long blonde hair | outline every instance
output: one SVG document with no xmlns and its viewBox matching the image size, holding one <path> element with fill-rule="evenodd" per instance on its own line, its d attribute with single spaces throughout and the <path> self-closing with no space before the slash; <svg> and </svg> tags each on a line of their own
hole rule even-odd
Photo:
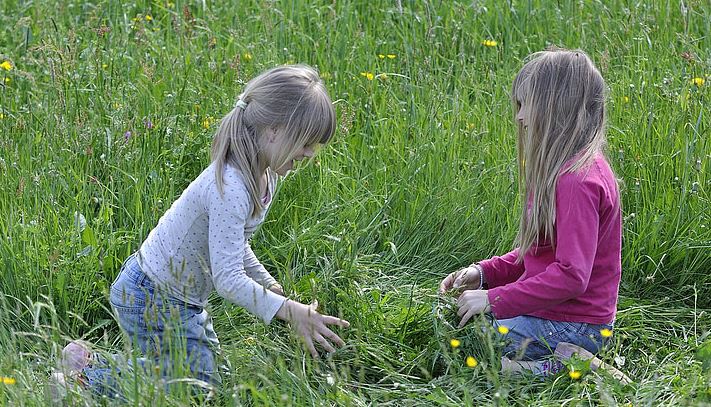
<svg viewBox="0 0 711 407">
<path fill-rule="evenodd" d="M 253 205 L 253 215 L 262 210 L 263 206 L 258 192 L 264 164 L 260 151 L 260 138 L 270 129 L 276 130 L 280 137 L 285 137 L 288 142 L 282 145 L 291 146 L 283 149 L 273 162 L 266 163 L 274 169 L 284 166 L 291 157 L 304 146 L 327 143 L 335 132 L 336 124 L 335 112 L 329 95 L 317 72 L 313 68 L 303 65 L 288 65 L 269 69 L 248 82 L 239 98 L 240 102 L 222 120 L 213 140 L 211 154 L 215 167 L 218 191 L 223 192 L 223 171 L 225 164 L 232 166 L 241 173 L 251 197 Z"/>
<path fill-rule="evenodd" d="M 600 73 L 586 54 L 579 50 L 554 49 L 533 54 L 515 78 L 512 88 L 512 101 L 516 117 L 523 104 L 527 112 L 527 126 L 518 122 L 518 152 L 519 186 L 522 202 L 522 212 L 516 244 L 520 249 L 518 262 L 521 262 L 528 250 L 540 244 L 551 243 L 555 248 L 556 190 L 559 175 L 580 170 L 587 166 L 606 145 L 605 130 L 605 108 L 606 86 Z M 574 158 L 570 166 L 563 168 L 564 164 Z"/>
</svg>

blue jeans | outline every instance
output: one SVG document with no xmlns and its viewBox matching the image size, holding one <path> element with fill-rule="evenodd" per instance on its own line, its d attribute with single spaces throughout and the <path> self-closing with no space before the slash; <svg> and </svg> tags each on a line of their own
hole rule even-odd
<svg viewBox="0 0 711 407">
<path fill-rule="evenodd" d="M 218 386 L 221 382 L 220 376 L 216 370 L 215 353 L 219 348 L 219 343 L 213 328 L 212 319 L 204 309 L 161 293 L 154 283 L 141 269 L 134 254 L 125 261 L 119 275 L 111 287 L 110 302 L 119 325 L 134 347 L 140 349 L 143 356 L 135 360 L 129 360 L 126 364 L 133 368 L 139 367 L 146 374 L 150 375 L 156 372 L 164 379 L 190 377 Z M 120 393 L 117 383 L 120 370 L 107 363 L 95 363 L 83 371 L 90 388 L 100 394 L 113 396 Z"/>
<path fill-rule="evenodd" d="M 559 342 L 568 342 L 582 347 L 594 354 L 598 353 L 606 344 L 606 339 L 602 337 L 600 330 L 606 328 L 612 330 L 612 324 L 593 324 L 557 321 L 523 315 L 509 319 L 493 320 L 494 327 L 504 326 L 510 329 L 506 336 L 506 345 L 503 351 L 503 355 L 511 359 L 524 360 L 539 360 L 552 355 L 555 348 Z"/>
</svg>

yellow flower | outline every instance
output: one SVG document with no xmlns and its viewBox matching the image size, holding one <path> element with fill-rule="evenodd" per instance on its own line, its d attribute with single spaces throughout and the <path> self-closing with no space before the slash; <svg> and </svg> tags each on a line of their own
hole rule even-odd
<svg viewBox="0 0 711 407">
<path fill-rule="evenodd" d="M 108 67 L 108 64 L 104 64 L 106 63 L 102 64 L 102 68 L 105 69 Z"/>
<path fill-rule="evenodd" d="M 253 58 L 252 54 L 248 52 L 245 52 L 243 55 L 244 60 L 247 61 L 251 61 Z"/>
<path fill-rule="evenodd" d="M 8 84 L 11 82 L 11 78 L 10 77 L 6 77 L 4 80 L 5 83 Z"/>
<path fill-rule="evenodd" d="M 623 102 L 625 103 L 629 103 L 629 97 L 627 96 L 623 96 Z"/>
<path fill-rule="evenodd" d="M 581 371 L 571 370 L 569 373 L 569 375 L 571 379 L 576 380 L 580 379 L 582 372 Z"/>
<path fill-rule="evenodd" d="M 696 77 L 691 80 L 691 82 L 692 84 L 698 86 L 696 87 L 700 87 L 704 85 L 705 83 L 705 79 L 701 77 Z"/>
<path fill-rule="evenodd" d="M 385 58 L 385 55 L 383 54 L 378 54 L 378 58 L 383 59 Z"/>
<path fill-rule="evenodd" d="M 388 59 L 392 59 L 396 58 L 396 54 L 388 54 L 386 55 Z"/>
<path fill-rule="evenodd" d="M 206 129 L 208 129 L 212 124 L 214 120 L 215 119 L 211 116 L 207 116 L 202 122 L 202 127 Z"/>
<path fill-rule="evenodd" d="M 498 326 L 498 332 L 503 335 L 507 335 L 505 334 L 509 333 L 509 328 L 503 325 L 499 325 L 501 326 Z"/>
<path fill-rule="evenodd" d="M 600 334 L 605 338 L 608 338 L 612 336 L 612 334 L 613 334 L 611 330 L 606 328 L 604 328 L 600 330 Z"/>
<path fill-rule="evenodd" d="M 4 117 L 5 117 L 3 113 L 0 113 L 0 120 L 4 119 Z"/>
<path fill-rule="evenodd" d="M 494 47 L 498 45 L 498 42 L 494 40 L 483 40 L 481 44 L 488 47 Z"/>
<path fill-rule="evenodd" d="M 7 60 L 0 63 L 0 68 L 5 69 L 3 70 L 9 71 L 13 69 L 13 65 L 8 61 Z"/>
<path fill-rule="evenodd" d="M 451 347 L 456 349 L 457 348 L 461 345 L 461 341 L 455 338 L 453 339 L 451 339 L 450 342 Z"/>
<path fill-rule="evenodd" d="M 367 79 L 372 81 L 374 78 L 374 74 L 370 72 L 361 72 L 360 75 L 367 78 Z"/>
<path fill-rule="evenodd" d="M 149 22 L 153 20 L 153 17 L 150 15 L 146 15 L 145 18 L 146 21 L 150 21 Z"/>
<path fill-rule="evenodd" d="M 466 359 L 466 365 L 471 368 L 473 368 L 477 366 L 478 365 L 478 361 L 473 357 L 472 356 L 468 356 Z"/>
<path fill-rule="evenodd" d="M 1 377 L 2 383 L 6 385 L 12 385 L 16 384 L 16 379 L 9 377 Z"/>
</svg>

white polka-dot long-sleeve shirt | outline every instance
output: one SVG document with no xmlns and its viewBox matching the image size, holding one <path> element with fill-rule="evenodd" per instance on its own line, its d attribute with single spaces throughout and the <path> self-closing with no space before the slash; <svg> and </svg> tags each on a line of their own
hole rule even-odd
<svg viewBox="0 0 711 407">
<path fill-rule="evenodd" d="M 137 259 L 145 274 L 159 287 L 177 299 L 203 307 L 207 304 L 208 298 L 213 289 L 222 297 L 240 306 L 269 323 L 286 299 L 266 289 L 276 281 L 258 261 L 249 244 L 250 237 L 263 221 L 276 186 L 277 175 L 269 171 L 266 207 L 258 216 L 251 216 L 253 206 L 240 172 L 226 164 L 223 173 L 223 194 L 218 193 L 214 162 L 204 170 L 186 189 L 161 218 L 139 249 Z"/>
</svg>

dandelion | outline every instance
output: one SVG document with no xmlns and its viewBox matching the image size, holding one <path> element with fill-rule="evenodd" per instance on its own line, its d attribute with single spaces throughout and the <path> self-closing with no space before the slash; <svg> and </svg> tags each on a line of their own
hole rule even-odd
<svg viewBox="0 0 711 407">
<path fill-rule="evenodd" d="M 253 58 L 252 54 L 248 52 L 245 52 L 243 55 L 243 59 L 246 61 L 251 61 Z"/>
<path fill-rule="evenodd" d="M 450 345 L 451 347 L 456 349 L 457 348 L 461 345 L 461 341 L 455 338 L 454 338 L 450 340 Z"/>
<path fill-rule="evenodd" d="M 576 380 L 580 379 L 582 372 L 581 371 L 571 370 L 569 373 L 569 375 L 571 379 Z"/>
<path fill-rule="evenodd" d="M 600 330 L 600 334 L 605 338 L 608 338 L 612 336 L 612 332 L 610 329 L 604 328 Z"/>
<path fill-rule="evenodd" d="M 208 129 L 212 124 L 214 120 L 215 119 L 211 116 L 207 116 L 202 122 L 202 126 L 204 129 Z"/>
<path fill-rule="evenodd" d="M 7 60 L 0 63 L 0 68 L 5 69 L 3 70 L 9 71 L 13 69 L 13 65 L 8 61 Z"/>
<path fill-rule="evenodd" d="M 468 367 L 473 368 L 477 366 L 478 365 L 478 361 L 473 357 L 472 356 L 468 356 L 465 362 Z"/>
<path fill-rule="evenodd" d="M 0 120 L 4 119 L 5 117 L 6 116 L 2 113 L 0 113 Z"/>
<path fill-rule="evenodd" d="M 494 47 L 498 45 L 498 42 L 494 40 L 485 40 L 481 42 L 481 44 L 487 47 Z"/>
<path fill-rule="evenodd" d="M 696 86 L 699 87 L 703 86 L 705 83 L 705 79 L 701 77 L 696 77 L 692 79 L 691 78 L 691 83 Z"/>
<path fill-rule="evenodd" d="M 153 20 L 153 17 L 150 15 L 146 15 L 145 18 L 145 20 L 149 22 Z"/>
<path fill-rule="evenodd" d="M 629 103 L 629 97 L 627 96 L 623 96 L 623 102 L 625 103 Z"/>
<path fill-rule="evenodd" d="M 509 333 L 509 329 L 507 326 L 501 325 L 497 327 L 499 334 L 505 335 Z"/>
<path fill-rule="evenodd" d="M 385 59 L 385 55 L 383 54 L 378 54 L 378 58 L 383 59 Z"/>
<path fill-rule="evenodd" d="M 1 379 L 3 384 L 8 385 L 12 385 L 16 384 L 16 379 L 10 377 L 6 377 L 0 376 Z"/>
<path fill-rule="evenodd" d="M 396 54 L 388 54 L 385 56 L 389 59 L 394 59 L 396 58 Z"/>
<path fill-rule="evenodd" d="M 367 78 L 368 80 L 372 81 L 374 78 L 374 74 L 370 72 L 361 72 L 360 75 Z"/>
<path fill-rule="evenodd" d="M 4 80 L 5 83 L 8 84 L 11 82 L 11 78 L 10 77 L 6 77 Z"/>
</svg>

